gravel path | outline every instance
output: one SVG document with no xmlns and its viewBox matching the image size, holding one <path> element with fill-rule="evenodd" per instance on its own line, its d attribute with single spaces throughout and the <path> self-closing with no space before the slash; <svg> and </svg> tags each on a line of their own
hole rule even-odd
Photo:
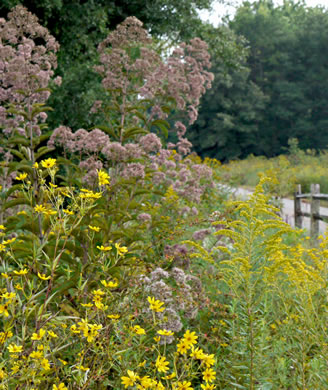
<svg viewBox="0 0 328 390">
<path fill-rule="evenodd" d="M 284 198 L 282 199 L 283 207 L 283 220 L 293 226 L 295 225 L 294 210 L 294 201 L 290 199 Z M 246 198 L 253 192 L 246 189 L 240 188 L 235 189 L 231 189 L 234 195 L 239 198 Z M 325 233 L 328 224 L 319 220 L 319 231 L 321 234 Z M 302 227 L 310 230 L 310 218 L 306 217 L 303 217 L 303 223 Z M 302 201 L 302 212 L 310 212 L 310 203 L 305 203 L 307 202 Z M 320 214 L 328 217 L 328 208 L 324 207 L 320 207 Z"/>
</svg>

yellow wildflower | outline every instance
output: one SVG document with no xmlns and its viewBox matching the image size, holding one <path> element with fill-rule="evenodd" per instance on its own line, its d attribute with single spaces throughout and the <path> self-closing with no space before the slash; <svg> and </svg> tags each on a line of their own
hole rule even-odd
<svg viewBox="0 0 328 390">
<path fill-rule="evenodd" d="M 160 329 L 162 330 L 159 330 L 156 332 L 160 335 L 165 336 L 171 336 L 175 333 L 173 331 L 169 331 L 165 329 Z"/>
<path fill-rule="evenodd" d="M 64 383 L 60 383 L 58 386 L 54 384 L 53 383 L 53 387 L 52 390 L 68 390 L 68 389 L 65 385 Z"/>
<path fill-rule="evenodd" d="M 22 269 L 18 271 L 14 270 L 14 272 L 13 270 L 14 274 L 22 276 L 22 275 L 26 275 L 28 273 L 28 269 L 24 268 L 25 269 Z"/>
<path fill-rule="evenodd" d="M 43 280 L 48 280 L 52 277 L 50 276 L 46 277 L 46 275 L 44 274 L 40 274 L 38 271 L 38 277 Z"/>
<path fill-rule="evenodd" d="M 211 368 L 207 368 L 203 373 L 203 380 L 207 382 L 213 382 L 211 381 L 215 380 L 216 375 L 215 371 Z"/>
<path fill-rule="evenodd" d="M 112 246 L 106 246 L 100 245 L 102 246 L 97 246 L 97 250 L 98 249 L 102 251 L 110 251 L 112 248 Z"/>
<path fill-rule="evenodd" d="M 138 325 L 135 325 L 132 329 L 132 331 L 139 335 L 143 335 L 146 334 L 145 330 Z"/>
<path fill-rule="evenodd" d="M 56 159 L 51 158 L 47 158 L 49 159 L 43 160 L 42 159 L 41 164 L 43 168 L 45 168 L 49 169 L 53 167 L 56 163 Z"/>
<path fill-rule="evenodd" d="M 29 356 L 34 359 L 39 359 L 43 358 L 43 353 L 40 351 L 33 351 Z"/>
<path fill-rule="evenodd" d="M 59 336 L 57 334 L 52 331 L 48 331 L 49 336 L 53 338 L 57 338 Z"/>
<path fill-rule="evenodd" d="M 22 346 L 19 346 L 15 344 L 10 344 L 7 348 L 10 354 L 11 353 L 18 353 L 22 352 L 23 348 Z"/>
<path fill-rule="evenodd" d="M 42 338 L 46 333 L 46 331 L 42 328 L 41 327 L 38 333 L 33 333 L 31 339 L 32 340 L 41 340 Z"/>
<path fill-rule="evenodd" d="M 169 367 L 166 367 L 170 364 L 169 363 L 164 356 L 160 356 L 160 354 L 157 358 L 155 365 L 157 369 L 158 372 L 162 372 L 166 373 L 169 369 Z"/>
<path fill-rule="evenodd" d="M 118 286 L 118 282 L 116 280 L 115 282 L 111 281 L 107 282 L 106 280 L 101 280 L 101 285 L 102 283 L 105 287 L 112 288 L 116 288 Z"/>
<path fill-rule="evenodd" d="M 182 382 L 178 382 L 177 387 L 178 385 L 177 390 L 193 390 L 193 388 L 191 386 L 191 382 L 184 381 Z"/>
<path fill-rule="evenodd" d="M 181 354 L 186 354 L 186 353 L 190 348 L 190 344 L 188 344 L 183 340 L 181 340 L 180 343 L 177 344 L 177 352 Z"/>
<path fill-rule="evenodd" d="M 122 383 L 125 387 L 126 388 L 130 386 L 133 387 L 136 382 L 139 378 L 137 374 L 136 374 L 132 371 L 131 370 L 127 370 L 128 377 L 124 376 L 121 377 L 121 381 Z"/>
<path fill-rule="evenodd" d="M 95 231 L 95 232 L 99 232 L 100 231 L 100 227 L 88 225 L 89 229 Z"/>
<path fill-rule="evenodd" d="M 50 370 L 50 365 L 48 359 L 44 358 L 41 360 L 41 366 L 42 366 L 44 370 Z"/>
<path fill-rule="evenodd" d="M 102 171 L 98 171 L 98 181 L 99 185 L 103 185 L 110 184 L 109 180 L 110 178 L 110 177 L 106 172 Z"/>
<path fill-rule="evenodd" d="M 108 315 L 106 316 L 110 319 L 115 319 L 116 320 L 120 318 L 120 315 L 118 314 L 110 314 L 112 315 Z"/>
<path fill-rule="evenodd" d="M 19 175 L 15 177 L 15 179 L 21 181 L 25 180 L 28 175 L 26 174 L 28 173 L 23 173 L 19 174 Z"/>
<path fill-rule="evenodd" d="M 162 302 L 159 300 L 155 300 L 155 298 L 153 297 L 149 297 L 149 295 L 147 299 L 150 305 L 150 309 L 153 311 L 158 312 L 163 312 L 165 309 L 166 308 L 161 306 L 164 305 L 164 302 Z"/>
<path fill-rule="evenodd" d="M 197 343 L 197 339 L 198 337 L 195 332 L 191 332 L 188 330 L 187 330 L 184 335 L 183 338 L 184 342 L 185 342 L 191 346 L 192 345 Z"/>
</svg>

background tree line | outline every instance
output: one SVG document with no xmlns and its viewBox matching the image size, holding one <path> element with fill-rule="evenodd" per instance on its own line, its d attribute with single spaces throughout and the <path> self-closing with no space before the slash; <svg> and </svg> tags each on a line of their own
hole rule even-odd
<svg viewBox="0 0 328 390">
<path fill-rule="evenodd" d="M 143 22 L 148 31 L 157 39 L 159 49 L 196 36 L 200 37 L 209 44 L 215 78 L 212 89 L 203 97 L 197 122 L 186 133 L 199 154 L 225 160 L 245 157 L 250 154 L 273 156 L 283 152 L 290 138 L 298 138 L 300 148 L 326 148 L 328 143 L 328 76 L 328 60 L 326 54 L 328 43 L 328 13 L 323 7 L 309 8 L 303 2 L 285 1 L 282 6 L 275 6 L 272 0 L 261 0 L 253 2 L 244 2 L 237 10 L 235 16 L 217 28 L 201 21 L 197 11 L 201 9 L 209 9 L 214 0 L 122 0 L 118 1 L 96 0 L 3 0 L 0 5 L 0 16 L 5 17 L 11 8 L 20 2 L 40 18 L 40 23 L 47 27 L 61 44 L 57 73 L 63 77 L 63 85 L 53 93 L 49 102 L 56 114 L 49 114 L 48 125 L 52 129 L 61 124 L 77 129 L 82 127 L 88 129 L 94 121 L 90 119 L 90 109 L 96 97 L 101 96 L 102 90 L 99 76 L 92 70 L 97 61 L 97 46 L 107 34 L 128 16 L 134 15 Z"/>
</svg>

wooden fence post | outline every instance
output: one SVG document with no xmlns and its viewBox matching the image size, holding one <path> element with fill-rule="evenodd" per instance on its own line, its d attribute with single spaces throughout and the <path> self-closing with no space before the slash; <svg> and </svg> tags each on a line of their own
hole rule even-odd
<svg viewBox="0 0 328 390">
<path fill-rule="evenodd" d="M 313 198 L 313 195 L 321 193 L 320 192 L 320 185 L 318 184 L 311 184 L 311 210 L 310 208 L 311 219 L 310 226 L 311 236 L 315 238 L 318 237 L 319 233 L 319 221 L 318 217 L 320 213 L 320 199 L 317 199 Z"/>
<path fill-rule="evenodd" d="M 301 205 L 301 198 L 297 197 L 297 195 L 301 195 L 301 186 L 299 183 L 296 187 L 294 194 L 294 209 L 295 227 L 302 229 L 302 224 Z"/>
</svg>

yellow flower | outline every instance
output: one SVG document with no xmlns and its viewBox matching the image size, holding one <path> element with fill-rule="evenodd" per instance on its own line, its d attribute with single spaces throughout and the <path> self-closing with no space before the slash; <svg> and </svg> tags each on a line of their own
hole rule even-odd
<svg viewBox="0 0 328 390">
<path fill-rule="evenodd" d="M 1 273 L 1 276 L 5 278 L 9 278 L 8 274 L 6 273 Z"/>
<path fill-rule="evenodd" d="M 28 176 L 27 173 L 22 173 L 14 178 L 17 180 L 23 181 Z"/>
<path fill-rule="evenodd" d="M 46 333 L 46 331 L 42 328 L 41 327 L 38 333 L 33 333 L 31 339 L 32 340 L 41 340 L 42 338 Z"/>
<path fill-rule="evenodd" d="M 211 381 L 215 380 L 216 374 L 214 370 L 210 368 L 207 368 L 203 373 L 203 380 L 207 382 L 213 382 Z"/>
<path fill-rule="evenodd" d="M 53 383 L 53 387 L 52 390 L 68 390 L 68 389 L 65 385 L 64 383 L 60 383 L 58 386 L 54 384 Z"/>
<path fill-rule="evenodd" d="M 172 379 L 176 377 L 176 373 L 174 372 L 172 372 L 172 373 L 164 377 L 163 378 L 163 379 L 168 380 Z"/>
<path fill-rule="evenodd" d="M 205 384 L 201 384 L 201 388 L 204 390 L 213 390 L 217 387 L 213 384 L 212 385 L 207 383 Z"/>
<path fill-rule="evenodd" d="M 68 364 L 67 363 L 66 361 L 59 358 L 58 359 L 64 366 Z"/>
<path fill-rule="evenodd" d="M 101 285 L 102 283 L 105 287 L 112 288 L 116 288 L 118 286 L 118 282 L 116 280 L 115 282 L 111 281 L 107 282 L 106 280 L 101 280 Z"/>
<path fill-rule="evenodd" d="M 50 187 L 55 188 L 59 187 L 57 185 L 50 182 L 50 184 L 49 182 Z"/>
<path fill-rule="evenodd" d="M 185 342 L 191 346 L 192 345 L 197 343 L 197 340 L 198 336 L 196 336 L 195 332 L 191 332 L 188 330 L 187 330 L 184 335 L 183 338 L 184 342 Z"/>
<path fill-rule="evenodd" d="M 135 325 L 132 329 L 132 331 L 139 335 L 143 335 L 146 334 L 145 330 L 138 325 Z"/>
<path fill-rule="evenodd" d="M 13 344 L 10 344 L 7 348 L 9 351 L 9 353 L 17 353 L 22 352 L 23 348 L 24 347 Z"/>
<path fill-rule="evenodd" d="M 0 230 L 6 230 L 5 226 L 4 225 L 0 225 Z"/>
<path fill-rule="evenodd" d="M 27 215 L 27 212 L 24 210 L 20 211 L 16 214 L 19 215 Z"/>
<path fill-rule="evenodd" d="M 9 313 L 7 309 L 8 309 L 8 304 L 4 304 L 6 305 L 0 305 L 0 314 L 4 314 L 5 317 L 8 317 L 9 315 Z"/>
<path fill-rule="evenodd" d="M 33 168 L 38 169 L 39 167 L 39 165 L 36 161 L 33 165 Z"/>
<path fill-rule="evenodd" d="M 173 331 L 169 331 L 164 329 L 160 330 L 159 330 L 156 332 L 160 335 L 165 336 L 171 336 L 175 333 Z"/>
<path fill-rule="evenodd" d="M 5 245 L 13 243 L 16 239 L 16 237 L 13 237 L 13 238 L 6 240 L 3 241 L 3 245 L 4 243 Z"/>
<path fill-rule="evenodd" d="M 48 331 L 49 336 L 53 338 L 57 338 L 58 337 L 57 334 L 52 331 Z"/>
<path fill-rule="evenodd" d="M 22 286 L 18 283 L 17 284 L 16 283 L 14 287 L 18 290 L 23 290 Z"/>
<path fill-rule="evenodd" d="M 163 312 L 165 309 L 165 307 L 160 307 L 165 304 L 164 303 L 159 300 L 155 300 L 155 298 L 153 297 L 149 297 L 149 295 L 147 299 L 150 305 L 150 309 L 153 311 L 158 312 Z"/>
<path fill-rule="evenodd" d="M 159 342 L 161 338 L 160 336 L 156 336 L 153 338 L 155 342 Z"/>
<path fill-rule="evenodd" d="M 177 344 L 177 352 L 181 354 L 186 354 L 186 353 L 190 348 L 190 344 L 188 344 L 183 340 L 181 340 L 180 343 Z"/>
<path fill-rule="evenodd" d="M 95 232 L 99 232 L 100 231 L 100 227 L 99 227 L 88 225 L 89 229 L 95 231 Z"/>
<path fill-rule="evenodd" d="M 97 246 L 97 250 L 98 249 L 102 251 L 110 251 L 112 248 L 112 246 L 106 246 L 100 245 L 102 246 Z"/>
<path fill-rule="evenodd" d="M 87 304 L 81 303 L 81 306 L 91 308 L 89 307 L 93 307 L 93 304 L 91 303 L 85 303 Z"/>
<path fill-rule="evenodd" d="M 79 365 L 77 368 L 83 371 L 87 371 L 91 369 L 87 367 L 82 366 L 84 365 Z"/>
<path fill-rule="evenodd" d="M 14 365 L 11 369 L 12 373 L 14 374 L 18 372 L 20 368 L 19 365 L 15 364 L 17 365 Z"/>
<path fill-rule="evenodd" d="M 56 163 L 56 159 L 51 158 L 47 158 L 49 159 L 43 160 L 42 159 L 41 164 L 43 168 L 45 168 L 49 169 L 53 167 Z"/>
<path fill-rule="evenodd" d="M 8 331 L 4 332 L 0 332 L 0 344 L 4 344 L 6 340 L 13 336 L 13 333 L 11 331 Z"/>
<path fill-rule="evenodd" d="M 146 360 L 145 360 L 137 365 L 139 366 L 137 367 L 145 367 L 146 363 Z"/>
<path fill-rule="evenodd" d="M 155 365 L 158 371 L 158 372 L 162 372 L 166 373 L 169 369 L 169 367 L 166 367 L 170 364 L 169 363 L 164 356 L 160 356 L 160 354 L 157 358 Z"/>
<path fill-rule="evenodd" d="M 99 185 L 103 185 L 110 184 L 109 180 L 110 178 L 110 177 L 106 172 L 102 171 L 98 171 L 98 181 Z"/>
<path fill-rule="evenodd" d="M 50 370 L 50 365 L 48 359 L 45 358 L 41 360 L 41 366 L 42 366 L 44 370 Z"/>
<path fill-rule="evenodd" d="M 132 387 L 139 378 L 137 374 L 136 374 L 132 371 L 131 370 L 127 370 L 128 377 L 124 376 L 121 377 L 121 381 L 125 388 L 129 387 L 130 386 Z"/>
<path fill-rule="evenodd" d="M 43 213 L 47 212 L 47 210 L 45 206 L 41 205 L 36 205 L 34 208 L 34 210 L 38 213 Z"/>
<path fill-rule="evenodd" d="M 4 246 L 6 245 L 0 244 L 0 252 L 4 251 L 6 247 Z"/>
<path fill-rule="evenodd" d="M 124 256 L 124 254 L 128 252 L 128 251 L 127 247 L 123 246 L 121 248 L 120 244 L 116 243 L 115 242 L 115 247 L 117 251 L 118 255 L 123 256 Z"/>
<path fill-rule="evenodd" d="M 214 354 L 209 355 L 207 354 L 203 354 L 202 360 L 203 360 L 207 367 L 210 367 L 214 365 L 215 363 L 215 361 Z"/>
<path fill-rule="evenodd" d="M 120 315 L 118 314 L 110 314 L 112 315 L 108 315 L 106 316 L 110 319 L 115 319 L 115 320 L 120 318 Z"/>
<path fill-rule="evenodd" d="M 74 215 L 74 211 L 73 213 L 72 211 L 67 209 L 63 209 L 63 212 L 66 214 L 70 215 Z"/>
<path fill-rule="evenodd" d="M 33 351 L 29 356 L 34 359 L 39 359 L 43 358 L 43 353 L 40 351 Z"/>
<path fill-rule="evenodd" d="M 178 383 L 177 386 L 178 384 L 177 390 L 193 390 L 193 388 L 191 386 L 191 382 L 184 381 L 182 382 L 178 382 Z"/>
<path fill-rule="evenodd" d="M 25 275 L 28 273 L 28 270 L 25 268 L 23 269 L 22 269 L 18 271 L 14 270 L 13 272 L 17 275 L 22 275 L 20 276 Z"/>
<path fill-rule="evenodd" d="M 50 276 L 46 277 L 45 274 L 40 274 L 38 271 L 38 277 L 43 280 L 48 280 L 52 277 Z"/>
<path fill-rule="evenodd" d="M 190 353 L 190 357 L 192 357 L 199 360 L 203 360 L 205 358 L 205 354 L 201 348 L 196 348 L 195 350 L 193 346 L 192 348 L 192 352 Z"/>
</svg>

